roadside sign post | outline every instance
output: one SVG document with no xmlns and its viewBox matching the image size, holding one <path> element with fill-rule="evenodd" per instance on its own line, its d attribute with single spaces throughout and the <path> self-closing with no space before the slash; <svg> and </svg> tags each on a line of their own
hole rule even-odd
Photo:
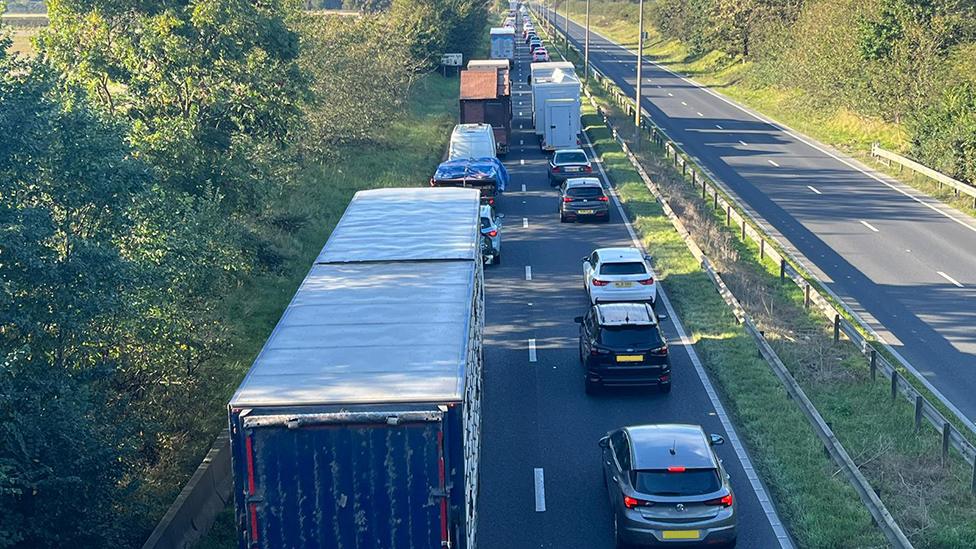
<svg viewBox="0 0 976 549">
<path fill-rule="evenodd" d="M 441 64 L 443 75 L 447 77 L 447 67 L 456 67 L 458 72 L 463 64 L 463 55 L 460 53 L 448 53 L 442 55 L 440 64 Z"/>
</svg>

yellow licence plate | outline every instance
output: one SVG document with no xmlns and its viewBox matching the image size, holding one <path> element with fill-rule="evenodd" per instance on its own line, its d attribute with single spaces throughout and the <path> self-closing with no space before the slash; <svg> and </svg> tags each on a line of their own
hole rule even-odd
<svg viewBox="0 0 976 549">
<path fill-rule="evenodd" d="M 663 530 L 662 535 L 663 539 L 667 539 L 696 540 L 701 536 L 698 530 Z"/>
<path fill-rule="evenodd" d="M 642 362 L 645 356 L 641 355 L 619 355 L 615 358 L 617 362 Z"/>
</svg>

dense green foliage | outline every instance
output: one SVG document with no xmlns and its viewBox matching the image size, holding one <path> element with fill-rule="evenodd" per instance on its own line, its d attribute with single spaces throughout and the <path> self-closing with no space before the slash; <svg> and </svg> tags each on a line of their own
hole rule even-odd
<svg viewBox="0 0 976 549">
<path fill-rule="evenodd" d="M 417 75 L 447 48 L 468 47 L 457 29 L 481 34 L 486 15 L 483 3 L 399 0 L 401 13 L 437 13 L 437 25 L 385 15 L 323 20 L 299 13 L 300 2 L 225 0 L 49 0 L 51 25 L 40 38 L 38 58 L 10 58 L 0 42 L 0 223 L 0 427 L 0 547 L 124 547 L 140 545 L 225 421 L 224 402 L 266 334 L 255 332 L 251 309 L 234 298 L 236 293 L 263 291 L 254 281 L 280 277 L 292 248 L 280 244 L 305 224 L 304 214 L 287 210 L 297 192 L 345 147 L 383 139 L 383 129 L 404 115 L 402 105 Z M 349 192 L 315 194 L 318 200 L 339 200 Z M 343 204 L 322 204 L 340 212 Z"/>
<path fill-rule="evenodd" d="M 665 38 L 681 40 L 695 57 L 722 51 L 727 63 L 750 62 L 754 66 L 746 76 L 753 84 L 801 91 L 811 105 L 825 110 L 841 108 L 904 125 L 910 130 L 911 155 L 950 174 L 975 182 L 976 154 L 968 144 L 976 140 L 970 117 L 960 116 L 976 78 L 976 7 L 972 0 L 649 0 L 646 8 L 649 20 Z M 622 16 L 633 17 L 634 2 L 608 2 L 604 9 L 617 10 Z"/>
</svg>

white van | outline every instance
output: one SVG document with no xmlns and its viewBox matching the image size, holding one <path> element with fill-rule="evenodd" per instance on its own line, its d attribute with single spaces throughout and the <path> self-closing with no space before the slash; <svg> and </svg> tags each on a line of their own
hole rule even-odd
<svg viewBox="0 0 976 549">
<path fill-rule="evenodd" d="M 496 157 L 496 146 L 492 126 L 488 124 L 472 123 L 474 124 L 459 124 L 455 126 L 451 136 L 448 156 L 448 160 L 472 158 L 483 158 Z"/>
</svg>

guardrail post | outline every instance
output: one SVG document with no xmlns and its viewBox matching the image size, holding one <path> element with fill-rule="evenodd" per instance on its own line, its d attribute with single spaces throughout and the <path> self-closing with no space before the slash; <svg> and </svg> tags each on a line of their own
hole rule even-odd
<svg viewBox="0 0 976 549">
<path fill-rule="evenodd" d="M 729 226 L 731 223 L 731 205 L 727 205 L 726 208 L 726 226 Z"/>
<path fill-rule="evenodd" d="M 945 467 L 948 463 L 949 448 L 950 446 L 951 430 L 952 428 L 950 423 L 946 421 L 947 422 L 943 422 L 942 431 L 942 463 Z"/>
<path fill-rule="evenodd" d="M 915 415 L 914 413 L 915 430 L 917 433 L 921 428 L 922 420 L 923 404 L 924 400 L 921 395 L 917 395 L 915 399 Z"/>
<path fill-rule="evenodd" d="M 898 379 L 899 375 L 897 370 L 893 369 L 890 380 L 890 391 L 892 400 L 896 399 L 897 395 Z"/>
<path fill-rule="evenodd" d="M 704 179 L 701 180 L 702 186 L 702 200 L 706 200 L 707 194 L 707 181 Z"/>
<path fill-rule="evenodd" d="M 809 283 L 805 283 L 804 288 L 804 304 L 805 308 L 809 308 L 811 301 L 810 292 L 811 288 Z"/>
<path fill-rule="evenodd" d="M 781 258 L 780 265 L 780 275 L 781 281 L 785 280 L 786 268 L 786 260 Z"/>
<path fill-rule="evenodd" d="M 714 189 L 714 194 L 713 207 L 714 209 L 718 209 L 718 198 L 719 194 L 717 188 Z"/>
<path fill-rule="evenodd" d="M 975 495 L 976 493 L 976 459 L 974 459 L 973 470 L 972 481 L 971 490 Z"/>
<path fill-rule="evenodd" d="M 687 163 L 688 162 L 682 161 L 681 164 L 682 171 L 682 175 L 684 176 L 686 175 Z"/>
<path fill-rule="evenodd" d="M 876 381 L 877 363 L 877 349 L 872 348 L 871 352 L 870 367 L 870 372 L 872 381 Z"/>
<path fill-rule="evenodd" d="M 745 244 L 746 240 L 746 221 L 744 216 L 742 217 L 741 234 L 741 239 Z"/>
<path fill-rule="evenodd" d="M 765 259 L 765 239 L 761 237 L 760 238 L 759 246 L 760 250 L 760 258 L 761 260 Z"/>
<path fill-rule="evenodd" d="M 840 315 L 835 313 L 833 323 L 833 338 L 835 343 L 839 342 L 840 334 Z"/>
</svg>

